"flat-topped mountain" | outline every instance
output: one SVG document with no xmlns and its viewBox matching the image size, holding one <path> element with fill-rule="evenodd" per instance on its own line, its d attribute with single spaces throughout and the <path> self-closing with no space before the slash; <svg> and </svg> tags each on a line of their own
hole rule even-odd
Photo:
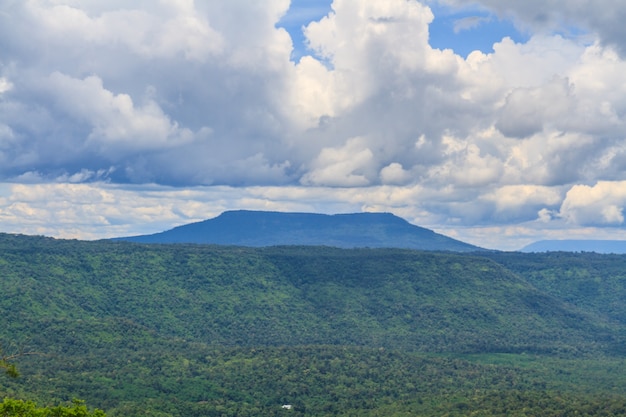
<svg viewBox="0 0 626 417">
<path fill-rule="evenodd" d="M 240 210 L 224 212 L 216 218 L 177 227 L 160 233 L 115 239 L 144 243 L 187 243 L 233 245 L 255 247 L 286 245 L 304 245 L 327 246 L 346 248 L 368 247 L 375 248 L 382 247 L 463 252 L 476 251 L 484 249 L 438 234 L 431 230 L 410 224 L 406 220 L 389 213 L 361 213 L 328 215 L 322 214 L 274 212 Z"/>
<path fill-rule="evenodd" d="M 541 240 L 528 245 L 521 249 L 522 252 L 554 252 L 558 251 L 563 252 L 591 252 L 607 254 L 626 254 L 626 240 Z"/>
</svg>

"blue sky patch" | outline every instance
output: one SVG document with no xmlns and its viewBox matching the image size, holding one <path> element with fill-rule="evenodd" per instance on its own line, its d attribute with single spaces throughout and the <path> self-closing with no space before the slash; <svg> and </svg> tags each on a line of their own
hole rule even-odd
<svg viewBox="0 0 626 417">
<path fill-rule="evenodd" d="M 328 14 L 331 10 L 332 0 L 291 0 L 290 8 L 285 15 L 276 26 L 284 28 L 291 36 L 294 48 L 291 57 L 291 61 L 298 62 L 302 56 L 311 54 L 307 47 L 304 35 L 302 30 L 304 26 L 313 21 L 318 21 Z"/>
<path fill-rule="evenodd" d="M 479 50 L 485 53 L 493 53 L 493 44 L 501 41 L 506 36 L 517 42 L 526 42 L 530 36 L 519 31 L 510 20 L 504 20 L 495 15 L 484 10 L 474 9 L 453 10 L 449 8 L 430 6 L 435 17 L 429 28 L 431 47 L 439 49 L 452 49 L 456 54 L 466 57 L 473 51 Z"/>
</svg>

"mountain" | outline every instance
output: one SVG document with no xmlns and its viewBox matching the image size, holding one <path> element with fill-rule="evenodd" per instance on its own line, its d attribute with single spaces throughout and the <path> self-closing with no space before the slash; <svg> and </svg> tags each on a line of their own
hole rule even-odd
<svg viewBox="0 0 626 417">
<path fill-rule="evenodd" d="M 143 243 L 190 243 L 232 245 L 255 247 L 286 245 L 309 245 L 348 248 L 368 247 L 375 248 L 381 247 L 464 252 L 484 250 L 483 249 L 445 236 L 424 228 L 410 224 L 405 220 L 389 213 L 362 213 L 329 215 L 321 214 L 273 212 L 240 210 L 224 212 L 216 218 L 181 226 L 156 234 L 120 238 L 115 239 Z"/>
<path fill-rule="evenodd" d="M 606 254 L 626 254 L 626 240 L 542 240 L 528 245 L 521 249 L 521 252 L 554 252 L 558 251 L 567 252 L 592 252 Z"/>
</svg>

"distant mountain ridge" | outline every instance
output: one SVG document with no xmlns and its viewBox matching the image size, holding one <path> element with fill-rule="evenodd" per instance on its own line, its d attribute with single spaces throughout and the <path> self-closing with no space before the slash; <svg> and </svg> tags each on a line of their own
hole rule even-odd
<svg viewBox="0 0 626 417">
<path fill-rule="evenodd" d="M 520 252 L 555 252 L 559 251 L 564 252 L 592 252 L 604 254 L 626 254 L 626 240 L 541 240 L 533 243 L 522 248 Z"/>
<path fill-rule="evenodd" d="M 120 240 L 144 243 L 186 243 L 231 245 L 255 247 L 290 245 L 329 246 L 343 248 L 351 248 L 366 247 L 377 248 L 381 247 L 462 252 L 479 251 L 485 249 L 436 233 L 431 230 L 410 224 L 405 220 L 390 213 L 360 213 L 328 215 L 324 214 L 238 210 L 224 212 L 216 218 L 180 226 L 163 232 L 147 235 L 116 238 Z"/>
</svg>

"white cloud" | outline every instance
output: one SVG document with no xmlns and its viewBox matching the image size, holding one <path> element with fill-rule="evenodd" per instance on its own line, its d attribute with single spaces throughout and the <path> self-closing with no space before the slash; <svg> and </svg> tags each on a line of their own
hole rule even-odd
<svg viewBox="0 0 626 417">
<path fill-rule="evenodd" d="M 402 184 L 407 182 L 411 177 L 410 172 L 406 171 L 400 163 L 393 162 L 383 168 L 380 172 L 380 176 L 382 184 Z"/>
<path fill-rule="evenodd" d="M 113 45 L 123 45 L 131 51 L 147 58 L 173 58 L 182 57 L 189 60 L 204 60 L 211 55 L 220 54 L 224 47 L 222 38 L 211 26 L 208 21 L 194 7 L 193 2 L 173 1 L 154 2 L 150 8 L 133 6 L 121 8 L 112 4 L 107 7 L 103 2 L 87 5 L 80 3 L 72 4 L 62 4 L 67 2 L 38 1 L 26 3 L 24 18 L 41 26 L 51 37 L 46 40 L 54 44 L 75 45 L 77 41 L 89 43 L 94 47 L 109 47 Z"/>
<path fill-rule="evenodd" d="M 372 168 L 372 164 L 374 157 L 373 153 L 367 146 L 364 138 L 351 138 L 342 148 L 324 148 L 313 162 L 310 171 L 304 175 L 301 181 L 304 185 L 327 186 L 366 186 L 370 184 L 368 176 Z"/>
<path fill-rule="evenodd" d="M 347 109 L 360 103 L 383 88 L 390 88 L 390 82 L 399 86 L 405 81 L 404 76 L 409 77 L 424 70 L 434 73 L 442 73 L 455 71 L 456 59 L 452 54 L 434 50 L 428 44 L 428 25 L 433 19 L 432 11 L 418 2 L 398 0 L 382 2 L 365 2 L 354 0 L 338 0 L 332 3 L 333 12 L 318 22 L 312 22 L 304 29 L 311 48 L 331 66 L 335 86 L 340 89 L 338 97 L 341 108 Z"/>
<path fill-rule="evenodd" d="M 624 222 L 624 217 L 623 212 L 626 205 L 626 181 L 599 181 L 594 186 L 582 185 L 575 185 L 568 191 L 566 197 L 561 206 L 560 212 L 560 216 L 570 223 L 586 226 L 621 226 Z"/>
<path fill-rule="evenodd" d="M 501 187 L 486 197 L 494 201 L 498 211 L 503 212 L 513 210 L 530 205 L 543 207 L 548 206 L 554 206 L 559 204 L 563 198 L 559 189 L 551 187 L 528 185 L 513 185 Z"/>
<path fill-rule="evenodd" d="M 142 151 L 182 145 L 191 140 L 194 134 L 188 129 L 181 129 L 176 122 L 172 122 L 169 118 L 154 101 L 148 100 L 140 107 L 135 106 L 131 97 L 126 94 L 114 94 L 103 87 L 102 81 L 97 75 L 78 80 L 56 72 L 50 76 L 47 87 L 56 102 L 57 108 L 62 110 L 79 123 L 87 123 L 91 130 L 84 143 L 88 147 L 94 146 L 101 152 L 108 156 L 123 154 L 128 151 Z"/>
<path fill-rule="evenodd" d="M 443 164 L 437 166 L 431 170 L 430 177 L 439 184 L 453 184 L 463 187 L 478 187 L 496 183 L 501 177 L 503 173 L 504 167 L 503 161 L 488 152 L 483 152 L 478 144 L 451 136 L 444 136 L 441 141 L 445 147 L 444 151 L 447 157 L 447 161 Z"/>
<path fill-rule="evenodd" d="M 310 56 L 303 56 L 296 66 L 292 81 L 293 85 L 290 87 L 289 108 L 290 117 L 302 128 L 312 128 L 318 126 L 321 117 L 332 117 L 338 114 L 348 103 L 343 103 L 337 98 L 340 94 L 340 87 L 336 85 L 334 76 L 322 63 Z"/>
<path fill-rule="evenodd" d="M 0 94 L 2 94 L 9 91 L 13 88 L 13 84 L 7 79 L 4 77 L 0 77 Z"/>
</svg>

